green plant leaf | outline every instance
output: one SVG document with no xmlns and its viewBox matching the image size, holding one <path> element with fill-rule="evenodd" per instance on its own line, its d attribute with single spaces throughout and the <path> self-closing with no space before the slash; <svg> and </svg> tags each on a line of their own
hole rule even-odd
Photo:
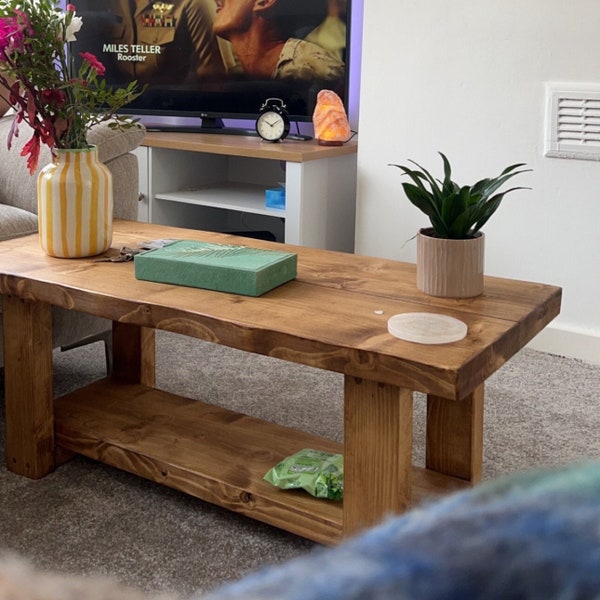
<svg viewBox="0 0 600 600">
<path fill-rule="evenodd" d="M 434 231 L 436 236 L 440 238 L 446 239 L 450 237 L 450 233 L 444 222 L 440 219 L 436 217 L 434 218 L 430 218 L 430 222 Z"/>
<path fill-rule="evenodd" d="M 402 184 L 405 193 L 410 202 L 428 216 L 436 235 L 443 238 L 464 239 L 474 236 L 496 211 L 505 195 L 516 190 L 529 188 L 515 187 L 493 196 L 496 191 L 512 177 L 531 170 L 523 168 L 526 163 L 518 163 L 508 166 L 497 177 L 481 179 L 471 186 L 460 186 L 452 180 L 452 172 L 450 163 L 445 154 L 439 152 L 442 159 L 444 174 L 443 180 L 435 179 L 429 171 L 413 160 L 408 160 L 418 168 L 413 168 L 403 165 L 392 165 L 401 169 L 413 182 Z"/>
<path fill-rule="evenodd" d="M 505 193 L 501 193 L 491 198 L 482 206 L 478 212 L 476 221 L 470 230 L 469 234 L 471 237 L 477 233 L 495 212 L 499 206 L 506 192 Z"/>
<path fill-rule="evenodd" d="M 510 172 L 510 171 L 514 171 L 515 169 L 520 168 L 526 166 L 526 163 L 517 163 L 507 167 L 502 171 L 501 175 L 503 175 Z M 532 171 L 532 169 L 526 169 L 526 171 Z"/>
<path fill-rule="evenodd" d="M 410 183 L 403 183 L 402 186 L 406 195 L 410 202 L 425 214 L 430 217 L 436 217 L 438 216 L 436 208 L 432 200 L 431 194 L 428 193 L 424 190 Z"/>
<path fill-rule="evenodd" d="M 455 239 L 462 239 L 468 236 L 468 231 L 472 222 L 472 217 L 473 207 L 478 205 L 479 195 L 472 195 L 472 189 L 468 186 L 463 186 L 454 203 L 454 210 L 446 214 L 446 225 L 450 238 Z"/>
<path fill-rule="evenodd" d="M 415 173 L 419 173 L 420 177 L 427 181 L 430 187 L 430 193 L 434 196 L 439 211 L 443 198 L 443 193 L 438 184 L 438 181 L 424 168 L 413 160 L 409 161 L 414 164 L 421 169 L 421 172 L 413 171 Z"/>
<path fill-rule="evenodd" d="M 451 170 L 451 166 L 447 158 L 443 153 L 439 152 L 443 162 L 444 168 L 444 173 L 443 190 L 444 194 L 449 194 L 457 190 L 455 189 L 459 187 L 452 181 L 451 176 L 452 172 Z"/>
<path fill-rule="evenodd" d="M 472 234 L 473 234 L 480 230 L 494 213 L 498 208 L 504 196 L 510 192 L 523 189 L 531 189 L 526 187 L 513 187 L 488 199 L 486 203 L 482 207 L 481 213 L 477 215 L 477 218 L 471 230 Z"/>
<path fill-rule="evenodd" d="M 409 200 L 430 218 L 431 223 L 432 218 L 441 219 L 441 203 L 442 195 L 434 180 L 423 173 L 403 165 L 392 164 L 404 172 L 404 174 L 410 177 L 415 185 L 407 184 L 403 184 L 403 188 Z M 430 190 L 425 186 L 423 182 L 429 185 Z M 418 193 L 413 190 L 418 189 Z"/>
<path fill-rule="evenodd" d="M 469 193 L 469 188 L 462 188 L 457 192 L 452 192 L 445 197 L 442 206 L 442 218 L 445 224 L 452 224 L 460 214 L 464 212 L 466 203 Z"/>
<path fill-rule="evenodd" d="M 478 182 L 473 186 L 474 190 L 481 193 L 483 196 L 488 197 L 501 187 L 506 181 L 519 174 L 530 171 L 532 169 L 525 169 L 518 171 L 512 170 L 522 165 L 521 164 L 513 165 L 504 170 L 500 176 L 492 179 L 485 179 Z"/>
</svg>

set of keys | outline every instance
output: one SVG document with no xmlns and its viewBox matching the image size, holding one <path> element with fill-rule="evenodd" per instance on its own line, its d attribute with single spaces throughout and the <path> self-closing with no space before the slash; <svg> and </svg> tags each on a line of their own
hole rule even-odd
<svg viewBox="0 0 600 600">
<path fill-rule="evenodd" d="M 136 248 L 132 248 L 124 245 L 120 250 L 118 255 L 110 256 L 106 256 L 96 259 L 95 262 L 128 262 L 133 260 L 136 255 L 149 250 L 164 247 L 164 246 L 178 240 L 172 239 L 161 239 L 157 240 L 154 240 L 138 244 Z"/>
<path fill-rule="evenodd" d="M 120 249 L 119 255 L 110 256 L 106 256 L 95 260 L 95 262 L 128 262 L 133 260 L 134 256 L 144 251 L 145 250 L 139 249 L 135 249 L 125 246 Z"/>
</svg>

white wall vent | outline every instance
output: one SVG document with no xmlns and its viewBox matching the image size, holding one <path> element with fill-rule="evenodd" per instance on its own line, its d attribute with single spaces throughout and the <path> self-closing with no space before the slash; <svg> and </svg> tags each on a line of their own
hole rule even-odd
<svg viewBox="0 0 600 600">
<path fill-rule="evenodd" d="M 546 127 L 545 156 L 564 158 L 592 160 L 600 160 L 600 84 L 567 84 L 554 83 L 546 85 Z"/>
</svg>

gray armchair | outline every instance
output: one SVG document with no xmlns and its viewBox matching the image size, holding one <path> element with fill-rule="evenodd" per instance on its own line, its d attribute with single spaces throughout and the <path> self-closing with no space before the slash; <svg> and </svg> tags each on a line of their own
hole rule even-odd
<svg viewBox="0 0 600 600">
<path fill-rule="evenodd" d="M 0 241 L 37 233 L 37 175 L 31 176 L 27 170 L 25 157 L 20 156 L 20 149 L 29 138 L 25 126 L 21 125 L 21 135 L 13 141 L 11 151 L 7 150 L 6 141 L 13 117 L 9 115 L 0 119 Z M 114 202 L 114 217 L 136 220 L 138 207 L 138 163 L 131 151 L 138 147 L 146 132 L 142 126 L 121 131 L 111 129 L 106 122 L 92 128 L 87 140 L 98 147 L 100 160 L 108 166 L 113 176 Z M 109 321 L 77 312 L 54 307 L 53 316 L 53 347 L 67 348 L 98 339 L 109 340 L 111 326 Z M 45 146 L 39 164 L 41 168 L 51 160 L 49 152 Z M 3 341 L 0 345 L 0 368 L 3 364 Z M 0 317 L 0 340 L 2 340 L 2 321 Z"/>
</svg>

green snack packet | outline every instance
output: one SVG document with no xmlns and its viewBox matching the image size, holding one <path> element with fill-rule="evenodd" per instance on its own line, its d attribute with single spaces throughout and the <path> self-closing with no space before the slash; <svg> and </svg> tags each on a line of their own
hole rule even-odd
<svg viewBox="0 0 600 600">
<path fill-rule="evenodd" d="M 336 500 L 341 500 L 343 496 L 343 458 L 342 454 L 336 454 L 310 449 L 304 449 L 287 457 L 265 474 L 264 479 L 275 486 L 284 489 L 303 489 L 315 497 Z"/>
</svg>

